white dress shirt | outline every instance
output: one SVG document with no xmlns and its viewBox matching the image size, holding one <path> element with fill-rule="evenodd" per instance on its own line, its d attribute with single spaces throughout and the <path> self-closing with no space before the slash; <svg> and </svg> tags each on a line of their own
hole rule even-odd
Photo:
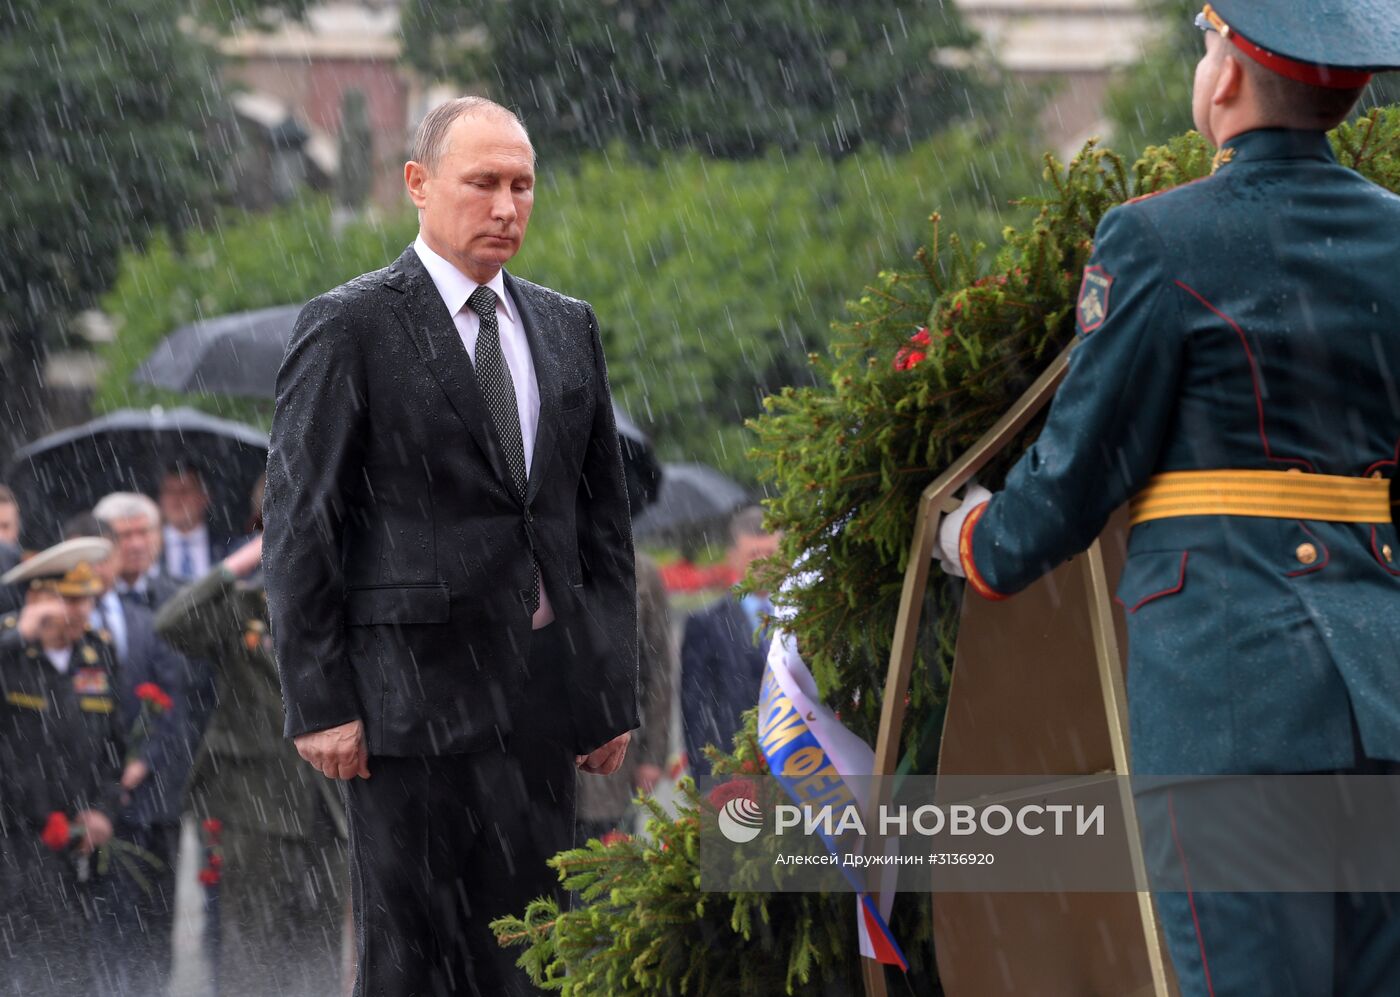
<svg viewBox="0 0 1400 997">
<path fill-rule="evenodd" d="M 66 648 L 56 649 L 44 648 L 43 654 L 57 672 L 66 675 L 70 667 L 72 654 L 72 646 Z"/>
<path fill-rule="evenodd" d="M 486 285 L 496 294 L 496 314 L 502 353 L 512 381 L 519 418 L 527 479 L 530 472 L 538 427 L 540 404 L 538 383 L 527 338 L 516 307 L 505 288 L 502 271 L 498 271 Z M 480 318 L 466 303 L 481 284 L 460 272 L 455 266 L 431 249 L 420 234 L 413 243 L 415 251 L 430 276 L 452 319 L 471 362 L 475 365 L 475 349 L 480 327 Z M 532 620 L 533 629 L 540 629 L 555 618 L 541 577 L 540 604 Z"/>
<path fill-rule="evenodd" d="M 92 614 L 92 621 L 95 626 L 107 629 L 111 634 L 119 663 L 126 664 L 128 660 L 128 638 L 124 608 L 119 595 L 115 589 L 111 589 L 98 598 L 97 605 Z"/>
<path fill-rule="evenodd" d="M 164 550 L 167 573 L 175 578 L 190 581 L 203 577 L 210 569 L 210 542 L 207 528 L 202 525 L 187 533 L 182 533 L 169 524 L 163 528 Z M 186 544 L 189 548 L 192 573 L 188 573 L 183 567 Z"/>
</svg>

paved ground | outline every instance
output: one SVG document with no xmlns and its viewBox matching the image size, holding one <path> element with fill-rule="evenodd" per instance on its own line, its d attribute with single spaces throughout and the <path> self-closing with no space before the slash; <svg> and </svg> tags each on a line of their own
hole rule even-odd
<svg viewBox="0 0 1400 997">
<path fill-rule="evenodd" d="M 204 887 L 196 880 L 203 857 L 196 821 L 186 817 L 182 833 L 178 879 L 174 970 L 168 997 L 216 997 L 208 981 L 208 968 L 203 948 L 204 913 L 203 904 Z M 671 758 L 677 758 L 682 748 L 679 700 L 673 697 L 672 738 Z M 674 796 L 674 784 L 667 779 L 658 787 L 655 796 L 670 810 Z M 285 995 L 236 995 L 224 994 L 217 997 L 285 997 Z M 639 833 L 641 826 L 631 829 Z M 679 689 L 678 679 L 674 688 Z"/>
</svg>

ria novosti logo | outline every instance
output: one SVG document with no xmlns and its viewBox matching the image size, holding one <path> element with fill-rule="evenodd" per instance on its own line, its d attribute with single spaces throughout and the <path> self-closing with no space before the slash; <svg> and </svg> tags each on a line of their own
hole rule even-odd
<svg viewBox="0 0 1400 997">
<path fill-rule="evenodd" d="M 719 828 L 726 838 L 733 843 L 740 844 L 752 841 L 763 831 L 763 816 L 761 807 L 746 795 L 728 800 L 719 811 L 717 817 Z"/>
</svg>

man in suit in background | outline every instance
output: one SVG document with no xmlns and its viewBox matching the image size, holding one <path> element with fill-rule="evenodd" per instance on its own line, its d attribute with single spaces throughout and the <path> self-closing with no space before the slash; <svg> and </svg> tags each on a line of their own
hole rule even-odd
<svg viewBox="0 0 1400 997">
<path fill-rule="evenodd" d="M 681 654 L 682 713 L 686 754 L 692 775 L 698 779 L 710 773 L 710 765 L 702 750 L 709 744 L 728 750 L 743 712 L 756 707 L 769 644 L 764 621 L 774 608 L 766 593 L 727 594 L 687 619 Z M 754 505 L 736 511 L 730 522 L 729 566 L 737 577 L 743 578 L 752 562 L 775 555 L 782 535 L 764 531 L 762 509 Z"/>
<path fill-rule="evenodd" d="M 125 604 L 135 605 L 155 613 L 181 589 L 183 582 L 160 569 L 162 542 L 162 522 L 160 508 L 146 495 L 132 491 L 107 494 L 92 511 L 117 549 L 114 590 Z M 185 746 L 182 756 L 186 765 L 192 765 L 216 704 L 216 690 L 213 669 L 202 660 L 180 657 L 186 667 L 180 692 L 182 736 Z"/>
<path fill-rule="evenodd" d="M 202 577 L 230 552 L 230 538 L 211 534 L 208 519 L 210 500 L 203 477 L 198 469 L 188 464 L 176 463 L 167 468 L 161 480 L 158 496 L 160 514 L 163 520 L 162 543 L 164 554 L 163 573 L 184 584 Z"/>
<path fill-rule="evenodd" d="M 106 496 L 94 506 L 93 515 L 106 526 L 117 548 L 117 572 L 114 589 L 123 598 L 155 611 L 179 590 L 181 583 L 158 568 L 162 544 L 161 513 L 155 502 L 147 496 L 136 492 L 116 492 Z"/>
<path fill-rule="evenodd" d="M 636 552 L 636 567 L 639 627 L 639 695 L 641 707 L 640 724 L 621 768 L 609 775 L 580 783 L 577 801 L 576 844 L 581 846 L 590 838 L 600 838 L 613 831 L 627 833 L 628 816 L 634 812 L 632 801 L 637 794 L 651 795 L 662 778 L 670 748 L 675 679 L 677 664 L 668 596 L 657 564 L 643 552 Z M 641 503 L 633 502 L 632 509 L 641 508 Z"/>
<path fill-rule="evenodd" d="M 597 320 L 588 304 L 512 276 L 501 269 L 521 245 L 534 200 L 534 152 L 523 126 L 507 109 L 481 98 L 460 98 L 429 112 L 419 129 L 404 180 L 421 219 L 419 238 L 390 267 L 356 278 L 308 303 L 299 317 L 279 377 L 267 472 L 264 573 L 289 735 L 303 758 L 340 783 L 349 823 L 358 955 L 357 994 L 530 993 L 526 976 L 490 934 L 488 923 L 544 894 L 564 899 L 546 859 L 572 844 L 576 771 L 606 774 L 618 768 L 638 720 L 636 592 L 630 518 Z"/>
<path fill-rule="evenodd" d="M 142 827 L 141 835 L 150 837 L 162 855 L 167 849 L 169 870 L 160 890 L 173 889 L 174 870 L 178 869 L 181 820 L 187 784 L 217 700 L 213 671 L 207 662 L 171 651 L 179 672 L 166 690 L 174 701 L 174 744 L 162 754 L 159 767 L 152 766 L 154 782 L 136 792 L 123 820 Z M 104 534 L 115 546 L 110 590 L 98 605 L 110 609 L 115 600 L 141 621 L 140 630 L 154 626 L 153 615 L 179 591 L 182 583 L 159 570 L 161 543 L 161 513 L 153 499 L 138 492 L 115 492 L 101 498 L 92 511 Z M 147 938 L 147 944 L 159 947 L 162 959 L 168 957 L 173 899 L 166 908 L 157 897 L 152 918 L 157 927 Z"/>
<path fill-rule="evenodd" d="M 7 486 L 0 484 L 0 544 L 18 549 L 21 526 L 20 510 L 17 499 L 12 490 Z"/>
<path fill-rule="evenodd" d="M 0 573 L 4 573 L 20 563 L 22 555 L 19 547 L 20 513 L 18 503 L 11 489 L 0 483 Z M 16 586 L 0 585 L 0 614 L 19 609 L 24 600 L 23 590 Z"/>
<path fill-rule="evenodd" d="M 1326 132 L 1349 116 L 1377 67 L 1400 67 L 1400 7 L 1347 0 L 1213 0 L 1197 18 L 1205 46 L 1193 83 L 1193 114 L 1199 133 L 1218 149 L 1212 176 L 1114 207 L 1101 219 L 1078 299 L 1075 348 L 1042 430 L 995 495 L 974 484 L 940 526 L 937 558 L 982 598 L 1006 599 L 1093 542 L 1116 509 L 1127 502 L 1131 529 L 1116 598 L 1124 608 L 1133 784 L 1145 864 L 1182 996 L 1400 994 L 1400 894 L 1386 892 L 1365 851 L 1327 854 L 1330 818 L 1358 828 L 1378 820 L 1359 795 L 1344 814 L 1292 796 L 1263 822 L 1226 817 L 1235 800 L 1274 798 L 1279 773 L 1375 778 L 1400 776 L 1400 572 L 1397 531 L 1390 505 L 1400 431 L 1393 372 L 1400 369 L 1400 198 L 1339 164 Z M 1334 882 L 1359 892 L 1301 892 L 1283 878 L 1294 866 L 1353 870 Z M 1229 853 L 1239 839 L 1276 832 L 1306 834 L 1306 846 L 1280 837 L 1254 842 L 1241 862 Z M 1245 888 L 1218 890 L 1223 855 Z"/>
</svg>

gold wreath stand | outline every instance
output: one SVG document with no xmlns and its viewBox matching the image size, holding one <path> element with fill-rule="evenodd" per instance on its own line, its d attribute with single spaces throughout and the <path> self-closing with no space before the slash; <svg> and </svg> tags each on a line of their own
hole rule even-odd
<svg viewBox="0 0 1400 997">
<path fill-rule="evenodd" d="M 1110 601 L 1125 549 L 1126 523 L 1121 511 L 1090 549 L 1008 601 L 991 603 L 969 592 L 964 602 L 939 759 L 941 775 L 1046 775 L 1046 782 L 1026 792 L 1039 798 L 1097 773 L 1129 773 L 1126 696 L 1120 649 L 1124 644 L 1121 611 Z M 934 939 L 940 983 L 950 997 L 1045 994 L 1093 997 L 1168 997 L 1177 991 L 1164 955 L 1150 893 L 934 893 Z M 891 652 L 876 748 L 875 775 L 889 778 L 895 771 L 916 640 L 940 514 L 957 509 L 955 494 L 1028 425 L 1051 398 L 1066 373 L 1071 346 L 1060 354 L 999 422 L 921 494 Z M 1145 882 L 1132 798 L 1120 793 L 1128 832 L 1128 857 L 1138 883 Z M 883 968 L 872 959 L 862 959 L 866 997 L 887 997 Z M 887 796 L 888 778 L 872 800 Z"/>
</svg>

